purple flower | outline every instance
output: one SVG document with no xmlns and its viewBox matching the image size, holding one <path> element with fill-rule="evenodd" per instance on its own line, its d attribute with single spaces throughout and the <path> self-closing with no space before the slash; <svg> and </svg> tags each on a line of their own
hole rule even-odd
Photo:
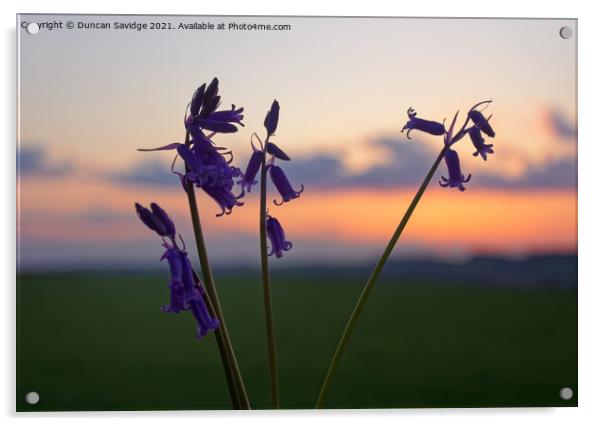
<svg viewBox="0 0 602 426">
<path fill-rule="evenodd" d="M 473 109 L 468 114 L 469 117 L 477 127 L 490 137 L 495 137 L 495 133 L 488 121 L 480 111 Z"/>
<path fill-rule="evenodd" d="M 227 110 L 217 111 L 211 114 L 206 117 L 198 116 L 187 119 L 187 128 L 192 129 L 198 128 L 220 133 L 232 133 L 237 132 L 238 129 L 234 123 L 244 126 L 242 122 L 244 108 L 240 108 L 236 109 L 235 105 L 232 105 L 232 110 Z"/>
<path fill-rule="evenodd" d="M 236 167 L 230 166 L 231 159 L 227 160 L 219 151 L 224 149 L 214 146 L 210 139 L 201 134 L 201 137 L 193 138 L 191 148 L 184 144 L 180 144 L 177 149 L 178 153 L 185 163 L 186 167 L 186 173 L 180 176 L 183 181 L 188 181 L 202 189 L 217 203 L 221 210 L 217 215 L 230 214 L 233 208 L 244 204 L 239 199 L 243 197 L 246 192 L 236 195 L 232 192 L 234 185 L 234 179 L 241 176 L 241 171 Z"/>
<path fill-rule="evenodd" d="M 245 203 L 238 201 L 245 195 L 244 191 L 238 195 L 233 195 L 231 186 L 203 185 L 201 188 L 217 203 L 221 210 L 221 212 L 215 215 L 218 217 L 225 215 L 223 214 L 229 215 L 235 206 L 241 206 Z"/>
<path fill-rule="evenodd" d="M 171 279 L 169 284 L 170 292 L 170 304 L 162 306 L 161 311 L 169 313 L 178 313 L 182 311 L 190 310 L 197 324 L 197 330 L 196 337 L 199 339 L 206 335 L 209 330 L 216 330 L 219 326 L 219 321 L 211 316 L 205 303 L 203 297 L 204 292 L 202 284 L 194 272 L 186 252 L 175 246 L 168 246 L 161 259 L 167 259 L 170 267 Z"/>
<path fill-rule="evenodd" d="M 285 174 L 283 170 L 279 167 L 275 165 L 270 165 L 270 176 L 276 188 L 280 194 L 282 198 L 281 202 L 279 204 L 275 199 L 273 204 L 280 205 L 293 199 L 298 198 L 305 188 L 301 185 L 300 191 L 295 191 L 292 187 Z"/>
<path fill-rule="evenodd" d="M 445 155 L 445 160 L 448 170 L 449 178 L 442 177 L 442 181 L 439 181 L 439 184 L 443 187 L 457 188 L 461 191 L 466 190 L 463 184 L 470 181 L 471 176 L 470 174 L 465 178 L 461 171 L 459 157 L 456 151 L 449 149 Z"/>
<path fill-rule="evenodd" d="M 432 135 L 443 135 L 445 132 L 445 128 L 443 124 L 436 122 L 422 119 L 416 117 L 417 113 L 410 107 L 407 112 L 409 120 L 404 126 L 401 131 L 402 133 L 406 130 L 408 130 L 407 136 L 410 140 L 410 132 L 415 129 L 421 131 L 428 133 Z"/>
<path fill-rule="evenodd" d="M 263 156 L 263 152 L 254 148 L 250 159 L 242 179 L 236 182 L 242 186 L 243 191 L 250 192 L 253 185 L 257 183 L 255 179 L 258 172 L 260 170 Z"/>
<path fill-rule="evenodd" d="M 278 259 L 283 256 L 283 251 L 289 251 L 292 247 L 292 243 L 286 240 L 285 234 L 283 229 L 279 221 L 274 217 L 268 215 L 266 222 L 266 231 L 267 235 L 270 240 L 271 244 L 271 249 L 267 256 L 275 254 Z"/>
<path fill-rule="evenodd" d="M 166 212 L 155 203 L 151 203 L 151 211 L 136 203 L 136 209 L 140 218 L 151 230 L 156 231 L 159 235 L 170 237 L 171 242 L 163 241 L 163 245 L 166 249 L 160 260 L 167 259 L 169 265 L 171 278 L 168 286 L 170 290 L 170 303 L 161 307 L 162 312 L 177 313 L 190 310 L 197 324 L 196 338 L 204 337 L 210 330 L 216 330 L 219 326 L 219 321 L 211 316 L 203 298 L 204 291 L 202 283 L 194 272 L 185 250 L 178 247 L 175 241 L 175 227 Z M 170 231 L 158 232 L 157 227 L 162 231 L 166 228 Z M 173 231 L 170 235 L 165 233 Z"/>
<path fill-rule="evenodd" d="M 206 85 L 205 83 L 197 89 L 193 95 L 190 105 L 190 112 L 192 116 L 196 116 L 200 114 L 200 110 L 203 104 L 204 97 L 205 93 Z"/>
<path fill-rule="evenodd" d="M 290 157 L 275 144 L 271 142 L 268 142 L 266 148 L 267 153 L 271 155 L 276 158 L 286 161 L 290 161 Z"/>
<path fill-rule="evenodd" d="M 216 111 L 219 106 L 221 98 L 218 95 L 219 83 L 216 77 L 208 86 L 204 84 L 196 90 L 192 98 L 190 105 L 190 115 L 185 119 L 186 129 L 192 133 L 202 129 L 219 133 L 235 133 L 238 129 L 235 124 L 244 126 L 242 122 L 244 108 L 237 108 L 233 104 L 230 110 Z"/>
<path fill-rule="evenodd" d="M 138 203 L 135 203 L 136 212 L 141 221 L 149 228 L 154 231 L 160 236 L 174 238 L 175 236 L 175 226 L 165 211 L 155 203 L 151 203 L 151 211 Z"/>
<path fill-rule="evenodd" d="M 472 142 L 476 150 L 473 154 L 473 156 L 481 155 L 484 160 L 487 161 L 487 154 L 494 154 L 493 148 L 493 144 L 485 144 L 485 141 L 478 127 L 471 127 L 468 132 Z"/>
<path fill-rule="evenodd" d="M 264 121 L 264 125 L 267 131 L 267 135 L 270 136 L 274 134 L 277 128 L 279 117 L 279 112 L 280 108 L 277 100 L 274 100 L 272 104 L 270 109 L 267 114 Z"/>
</svg>

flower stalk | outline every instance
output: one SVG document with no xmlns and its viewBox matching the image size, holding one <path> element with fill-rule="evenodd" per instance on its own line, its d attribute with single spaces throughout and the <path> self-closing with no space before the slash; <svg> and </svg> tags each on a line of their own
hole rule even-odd
<svg viewBox="0 0 602 426">
<path fill-rule="evenodd" d="M 262 279 L 266 330 L 268 350 L 268 360 L 270 376 L 271 407 L 275 409 L 279 408 L 279 389 L 278 370 L 276 348 L 276 341 L 273 323 L 268 256 L 266 224 L 267 220 L 267 176 L 266 151 L 269 141 L 269 133 L 262 147 L 263 156 L 261 161 L 260 178 L 260 206 L 259 217 L 260 225 L 260 244 Z"/>
<path fill-rule="evenodd" d="M 327 393 L 352 333 L 371 292 L 383 268 L 390 256 L 395 246 L 441 162 L 445 158 L 450 178 L 443 177 L 439 184 L 443 187 L 456 188 L 461 191 L 465 190 L 464 184 L 471 179 L 470 173 L 466 178 L 461 171 L 459 157 L 456 151 L 452 150 L 452 145 L 457 142 L 470 132 L 482 131 L 490 137 L 494 137 L 495 133 L 490 124 L 491 114 L 487 119 L 478 108 L 483 105 L 488 106 L 493 100 L 486 100 L 476 104 L 468 112 L 465 122 L 457 132 L 454 132 L 459 110 L 455 115 L 447 131 L 444 124 L 419 118 L 415 110 L 411 108 L 407 110 L 408 120 L 400 132 L 407 131 L 407 138 L 412 130 L 421 131 L 432 135 L 443 136 L 443 147 L 419 188 L 384 250 L 373 271 L 365 285 L 344 330 L 328 369 L 320 393 L 316 402 L 315 408 L 322 408 Z M 486 145 L 480 139 L 475 146 L 478 151 L 493 153 L 490 149 L 493 145 Z M 470 121 L 474 122 L 472 126 L 468 127 Z M 486 160 L 486 155 L 481 156 Z"/>
<path fill-rule="evenodd" d="M 223 313 L 221 307 L 209 261 L 203 234 L 197 202 L 194 187 L 191 182 L 184 182 L 184 188 L 187 196 L 199 259 L 201 270 L 206 287 L 207 293 L 211 308 L 220 322 L 220 326 L 215 333 L 220 355 L 224 369 L 232 402 L 235 409 L 251 409 L 250 404 L 245 387 L 231 343 Z M 189 144 L 189 135 L 187 132 L 186 137 L 186 144 Z"/>
<path fill-rule="evenodd" d="M 396 244 L 435 173 L 439 165 L 445 156 L 451 146 L 445 144 L 418 190 L 391 238 L 367 282 L 364 287 L 362 292 L 348 321 L 330 364 L 329 368 L 324 380 L 315 408 L 321 408 L 325 401 L 326 396 L 332 381 L 355 326 L 359 318 L 371 292 L 384 266 L 391 254 Z"/>
</svg>

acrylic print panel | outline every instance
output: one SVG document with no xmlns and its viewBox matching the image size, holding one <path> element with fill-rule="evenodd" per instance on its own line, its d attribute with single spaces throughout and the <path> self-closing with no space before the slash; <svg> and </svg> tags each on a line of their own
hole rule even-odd
<svg viewBox="0 0 602 426">
<path fill-rule="evenodd" d="M 259 409 L 562 406 L 577 406 L 577 353 L 576 20 L 168 16 L 20 15 L 18 21 L 19 64 L 17 409 L 21 411 L 106 410 Z"/>
</svg>

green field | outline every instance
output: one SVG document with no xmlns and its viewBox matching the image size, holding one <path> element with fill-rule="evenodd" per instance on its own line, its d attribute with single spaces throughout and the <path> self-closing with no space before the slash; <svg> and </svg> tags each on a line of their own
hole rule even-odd
<svg viewBox="0 0 602 426">
<path fill-rule="evenodd" d="M 577 394 L 570 402 L 559 399 L 559 390 L 567 385 L 577 390 L 577 291 L 512 290 L 453 284 L 380 282 L 376 287 L 342 361 L 326 404 L 328 408 L 524 406 L 576 406 Z M 192 317 L 187 313 L 173 315 L 160 313 L 160 306 L 167 302 L 166 272 L 151 274 L 120 273 L 84 274 L 24 274 L 18 280 L 18 325 L 17 410 L 113 410 L 228 409 L 229 398 L 213 334 L 197 342 Z M 273 278 L 273 291 L 283 408 L 312 408 L 330 359 L 365 277 L 359 277 L 353 282 L 326 282 L 292 279 L 281 273 Z M 253 408 L 268 408 L 269 394 L 262 298 L 258 272 L 216 276 L 224 310 Z M 31 390 L 40 393 L 39 405 L 27 406 L 22 397 Z"/>
</svg>

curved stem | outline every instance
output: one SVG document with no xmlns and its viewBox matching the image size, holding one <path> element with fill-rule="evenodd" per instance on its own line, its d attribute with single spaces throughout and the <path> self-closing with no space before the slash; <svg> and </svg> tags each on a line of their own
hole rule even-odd
<svg viewBox="0 0 602 426">
<path fill-rule="evenodd" d="M 383 253 L 376 265 L 363 290 L 348 321 L 330 364 L 329 368 L 323 383 L 315 408 L 322 408 L 326 395 L 357 321 L 380 274 L 384 266 L 409 220 L 432 178 L 436 170 L 449 148 L 449 145 L 445 145 L 436 159 L 409 206 L 392 236 Z"/>
<path fill-rule="evenodd" d="M 234 409 L 250 409 L 250 404 L 234 352 L 228 332 L 224 316 L 221 307 L 209 261 L 201 224 L 194 187 L 190 182 L 185 182 L 184 188 L 187 195 L 191 217 L 199 259 L 207 296 L 210 302 L 210 307 L 216 317 L 220 321 L 220 325 L 215 332 L 216 339 L 218 346 L 228 385 L 230 395 Z M 186 137 L 186 143 L 189 144 L 189 135 L 187 132 Z"/>
<path fill-rule="evenodd" d="M 263 289 L 265 318 L 268 349 L 268 359 L 270 375 L 271 407 L 275 409 L 279 408 L 279 391 L 278 372 L 275 334 L 273 324 L 269 270 L 267 246 L 266 221 L 267 219 L 267 178 L 266 155 L 265 147 L 267 147 L 269 136 L 265 140 L 263 148 L 260 183 L 260 210 L 259 214 L 260 226 L 260 246 Z"/>
</svg>

